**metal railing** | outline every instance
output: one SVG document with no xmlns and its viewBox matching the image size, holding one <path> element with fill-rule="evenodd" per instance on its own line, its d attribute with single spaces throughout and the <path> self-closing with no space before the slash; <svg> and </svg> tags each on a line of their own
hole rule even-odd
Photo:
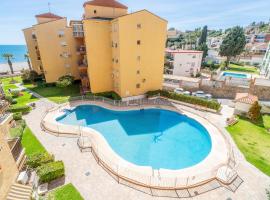
<svg viewBox="0 0 270 200">
<path fill-rule="evenodd" d="M 231 173 L 235 171 L 236 163 L 234 151 L 227 136 L 219 127 L 215 126 L 222 134 L 225 140 L 229 150 L 227 162 L 201 174 L 198 174 L 185 177 L 181 177 L 181 174 L 177 174 L 173 177 L 169 176 L 162 170 L 151 169 L 151 174 L 146 174 L 137 170 L 121 165 L 118 160 L 113 159 L 110 155 L 104 153 L 104 149 L 98 138 L 91 136 L 91 151 L 98 164 L 104 168 L 117 182 L 128 186 L 154 196 L 161 196 L 181 198 L 193 197 L 220 187 L 224 187 L 234 192 L 240 186 L 243 181 L 237 174 L 232 175 Z M 61 104 L 47 110 L 42 118 L 41 125 L 47 131 L 56 133 L 59 136 L 66 136 L 66 134 L 72 134 L 78 137 L 85 133 L 79 126 L 75 128 L 69 125 L 65 128 L 56 124 L 52 125 L 47 123 L 44 119 L 47 114 L 55 112 L 62 109 L 68 104 L 73 102 L 86 101 L 104 103 L 116 107 L 124 107 L 159 106 L 167 106 L 165 108 L 176 109 L 173 103 L 168 100 L 159 98 L 153 99 L 140 99 L 127 101 L 115 100 L 97 96 L 80 96 L 70 98 L 68 103 Z M 227 183 L 217 177 L 216 176 L 221 166 L 226 166 L 229 171 L 224 173 L 229 177 Z M 207 116 L 200 116 L 202 117 L 207 120 Z"/>
</svg>

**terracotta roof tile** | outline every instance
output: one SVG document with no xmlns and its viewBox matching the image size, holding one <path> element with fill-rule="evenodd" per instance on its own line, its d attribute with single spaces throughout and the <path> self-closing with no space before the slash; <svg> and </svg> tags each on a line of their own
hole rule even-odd
<svg viewBox="0 0 270 200">
<path fill-rule="evenodd" d="M 89 1 L 85 2 L 83 6 L 85 7 L 87 5 L 92 5 L 99 6 L 110 7 L 117 8 L 128 9 L 128 7 L 114 0 L 91 0 L 93 1 Z"/>
<path fill-rule="evenodd" d="M 236 95 L 235 102 L 239 102 L 248 104 L 252 104 L 256 102 L 257 100 L 258 102 L 258 97 L 247 93 L 237 93 Z"/>
<path fill-rule="evenodd" d="M 38 17 L 43 18 L 49 18 L 62 19 L 63 17 L 56 15 L 52 13 L 44 13 L 42 14 L 37 15 L 34 17 L 40 18 Z"/>
</svg>

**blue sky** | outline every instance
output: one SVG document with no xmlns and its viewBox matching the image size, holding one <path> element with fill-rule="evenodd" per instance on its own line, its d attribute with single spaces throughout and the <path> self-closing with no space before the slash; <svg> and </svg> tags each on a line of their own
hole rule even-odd
<svg viewBox="0 0 270 200">
<path fill-rule="evenodd" d="M 268 21 L 270 17 L 270 0 L 189 0 L 121 0 L 121 2 L 128 6 L 130 11 L 136 11 L 145 8 L 168 20 L 169 24 L 168 27 L 172 26 L 182 30 L 189 30 L 206 25 L 211 29 L 215 29 L 226 28 L 237 25 L 245 26 L 254 21 Z M 0 44 L 24 44 L 25 42 L 21 29 L 28 27 L 35 23 L 34 15 L 46 12 L 48 11 L 48 1 L 51 3 L 51 11 L 56 14 L 68 17 L 68 19 L 80 19 L 82 15 L 83 9 L 82 7 L 84 0 L 12 0 L 1 0 L 0 5 Z"/>
</svg>

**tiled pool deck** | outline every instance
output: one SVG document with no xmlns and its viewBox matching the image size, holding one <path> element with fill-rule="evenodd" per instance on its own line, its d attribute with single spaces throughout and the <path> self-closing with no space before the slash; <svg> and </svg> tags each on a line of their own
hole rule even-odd
<svg viewBox="0 0 270 200">
<path fill-rule="evenodd" d="M 97 163 L 94 158 L 90 153 L 81 153 L 76 144 L 76 138 L 66 138 L 53 136 L 42 131 L 40 127 L 40 121 L 45 111 L 51 104 L 46 100 L 42 99 L 36 102 L 36 109 L 26 116 L 25 117 L 28 125 L 37 137 L 47 149 L 47 150 L 55 155 L 56 159 L 63 160 L 66 168 L 66 181 L 74 184 L 86 200 L 105 200 L 127 200 L 125 199 L 134 200 L 150 200 L 159 199 L 163 200 L 172 198 L 153 197 L 120 184 L 118 184 Z M 270 185 L 270 178 L 263 174 L 253 166 L 246 162 L 241 153 L 235 148 L 239 157 L 240 161 L 237 168 L 237 172 L 244 181 L 238 190 L 234 194 L 223 187 L 190 199 L 200 199 L 204 200 L 215 199 L 222 199 L 227 200 L 228 198 L 235 199 L 244 199 L 261 200 L 266 199 L 265 189 Z M 225 125 L 225 121 L 226 117 L 231 115 L 231 109 L 225 106 L 222 111 L 222 115 L 218 115 L 211 113 L 202 112 L 178 105 L 176 106 L 182 109 L 189 110 L 205 117 L 210 121 L 223 129 Z"/>
</svg>

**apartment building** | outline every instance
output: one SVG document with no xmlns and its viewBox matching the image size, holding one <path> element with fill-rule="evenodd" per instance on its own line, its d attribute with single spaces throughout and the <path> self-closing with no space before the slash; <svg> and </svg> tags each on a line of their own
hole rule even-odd
<svg viewBox="0 0 270 200">
<path fill-rule="evenodd" d="M 72 20 L 68 27 L 66 18 L 49 13 L 36 16 L 38 23 L 30 28 L 24 30 L 26 40 L 33 68 L 40 73 L 44 72 L 45 77 L 47 82 L 55 82 L 61 76 L 67 74 L 73 75 L 76 79 L 80 78 L 84 89 L 96 93 L 110 91 L 114 91 L 122 97 L 127 97 L 143 95 L 145 92 L 162 88 L 162 80 L 164 61 L 164 52 L 166 40 L 167 21 L 146 10 L 143 10 L 128 14 L 128 7 L 114 0 L 94 0 L 83 3 L 84 12 L 82 20 Z"/>
<path fill-rule="evenodd" d="M 181 76 L 190 77 L 195 76 L 199 73 L 201 69 L 201 65 L 202 61 L 203 53 L 202 51 L 186 50 L 173 50 L 167 49 L 166 52 L 166 56 L 168 59 L 170 63 L 172 70 L 172 74 L 177 76 Z"/>
<path fill-rule="evenodd" d="M 263 75 L 267 78 L 269 79 L 270 77 L 270 43 L 269 41 L 268 47 L 263 60 L 261 67 L 261 75 Z"/>
</svg>

